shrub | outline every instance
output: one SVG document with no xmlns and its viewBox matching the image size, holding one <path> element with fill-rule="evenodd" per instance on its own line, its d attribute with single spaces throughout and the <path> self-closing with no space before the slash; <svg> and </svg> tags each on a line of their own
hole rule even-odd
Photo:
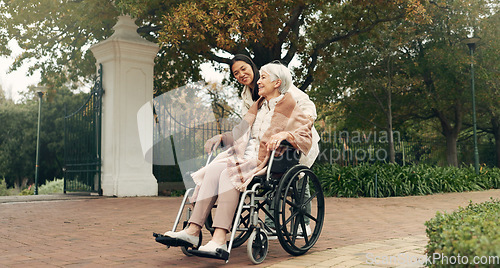
<svg viewBox="0 0 500 268">
<path fill-rule="evenodd" d="M 29 185 L 28 187 L 22 190 L 19 194 L 20 195 L 34 195 L 34 191 L 35 189 L 34 185 Z"/>
<path fill-rule="evenodd" d="M 314 165 L 312 169 L 322 183 L 323 190 L 326 196 L 351 197 L 385 197 L 394 196 L 425 195 L 435 193 L 473 191 L 489 189 L 498 189 L 500 186 L 500 169 L 481 167 L 480 174 L 475 174 L 475 170 L 472 166 L 464 168 L 448 167 L 438 167 L 427 165 L 401 166 L 393 164 L 375 164 L 363 163 L 357 166 L 348 166 L 342 167 L 338 165 L 320 164 Z"/>
<path fill-rule="evenodd" d="M 463 265 L 467 259 L 469 264 L 462 267 L 498 267 L 500 251 L 500 217 L 500 200 L 493 200 L 478 204 L 474 204 L 470 203 L 466 208 L 460 208 L 456 211 L 450 214 L 443 214 L 438 212 L 435 217 L 425 223 L 427 236 L 430 238 L 427 247 L 427 256 L 433 256 L 438 260 L 427 264 L 433 267 L 437 267 L 450 266 L 452 261 L 456 264 L 459 258 Z M 479 261 L 482 263 L 475 263 Z"/>
<path fill-rule="evenodd" d="M 63 193 L 64 184 L 64 180 L 62 179 L 56 179 L 52 181 L 47 181 L 46 184 L 43 185 L 39 187 L 39 194 L 46 194 Z"/>
<path fill-rule="evenodd" d="M 6 179 L 2 179 L 1 181 L 0 179 L 0 196 L 5 196 L 9 195 L 9 189 L 8 191 L 7 186 L 5 180 Z"/>
<path fill-rule="evenodd" d="M 57 179 L 53 181 L 47 181 L 46 184 L 39 186 L 38 190 L 38 194 L 48 194 L 59 193 L 63 193 L 64 181 L 63 179 Z M 19 194 L 20 195 L 34 195 L 35 186 L 34 185 L 30 185 L 30 186 L 22 190 Z"/>
</svg>

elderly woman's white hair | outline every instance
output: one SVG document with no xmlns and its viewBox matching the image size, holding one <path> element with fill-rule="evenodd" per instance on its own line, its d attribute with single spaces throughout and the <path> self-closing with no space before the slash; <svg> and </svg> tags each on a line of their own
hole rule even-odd
<svg viewBox="0 0 500 268">
<path fill-rule="evenodd" d="M 282 94 L 286 93 L 292 84 L 292 78 L 290 70 L 287 67 L 280 63 L 275 62 L 271 62 L 261 67 L 260 71 L 268 73 L 272 81 L 279 79 L 281 80 L 281 84 L 279 88 L 279 92 Z"/>
</svg>

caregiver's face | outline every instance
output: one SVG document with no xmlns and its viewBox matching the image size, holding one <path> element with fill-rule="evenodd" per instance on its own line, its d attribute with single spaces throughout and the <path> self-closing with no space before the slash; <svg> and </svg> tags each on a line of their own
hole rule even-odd
<svg viewBox="0 0 500 268">
<path fill-rule="evenodd" d="M 232 70 L 231 70 L 234 76 L 237 80 L 240 83 L 244 85 L 249 86 L 251 85 L 254 78 L 254 74 L 251 65 L 243 61 L 236 61 L 232 66 Z"/>
</svg>

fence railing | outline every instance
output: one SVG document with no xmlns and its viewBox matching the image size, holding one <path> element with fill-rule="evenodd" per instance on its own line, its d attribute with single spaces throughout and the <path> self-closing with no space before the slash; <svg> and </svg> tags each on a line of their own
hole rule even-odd
<svg viewBox="0 0 500 268">
<path fill-rule="evenodd" d="M 320 153 L 316 161 L 318 163 L 326 163 L 344 165 L 356 165 L 360 163 L 390 162 L 389 145 L 385 142 L 379 142 L 373 141 L 360 143 L 356 142 L 337 141 L 335 142 L 320 142 Z M 412 141 L 399 141 L 394 144 L 395 158 L 395 162 L 401 165 L 411 164 L 428 163 L 434 161 L 432 153 L 438 150 L 440 144 L 434 142 Z"/>
<path fill-rule="evenodd" d="M 236 123 L 234 120 L 222 119 L 207 120 L 214 119 L 205 113 L 199 114 L 201 109 L 193 109 L 179 110 L 178 105 L 166 102 L 164 98 L 160 101 L 154 103 L 154 108 L 155 121 L 153 135 L 153 173 L 159 181 L 182 181 L 178 163 L 194 159 L 199 160 L 200 167 L 206 160 L 207 155 L 204 151 L 204 145 L 207 140 L 214 136 L 231 130 Z"/>
<path fill-rule="evenodd" d="M 356 165 L 363 163 L 389 162 L 389 154 L 388 143 L 384 141 L 370 140 L 362 142 L 342 139 L 335 139 L 327 141 L 320 141 L 320 152 L 315 163 L 323 163 L 338 164 L 343 166 Z M 235 124 L 228 121 L 220 122 L 216 121 L 197 125 L 195 121 L 188 124 L 179 123 L 174 120 L 168 119 L 171 122 L 164 121 L 162 125 L 171 124 L 170 127 L 175 130 L 175 134 L 168 137 L 173 141 L 176 160 L 176 164 L 183 159 L 195 158 L 204 155 L 203 146 L 206 140 L 216 135 L 226 131 L 230 131 Z M 395 157 L 395 163 L 402 165 L 429 164 L 432 165 L 447 165 L 446 160 L 445 143 L 437 140 L 399 140 L 394 143 Z M 461 165 L 468 165 L 472 163 L 472 147 L 465 141 L 458 143 L 458 160 Z M 159 181 L 181 181 L 180 174 L 175 176 L 176 171 L 171 169 L 167 172 L 160 172 L 160 170 L 166 171 L 157 165 L 155 175 Z M 487 152 L 488 145 L 479 145 L 480 155 L 485 155 L 482 159 L 488 159 Z M 161 155 L 160 157 L 166 157 L 165 149 L 158 149 L 157 153 Z M 157 116 L 157 123 L 167 119 Z M 179 176 L 173 179 L 172 177 Z"/>
<path fill-rule="evenodd" d="M 87 192 L 94 192 L 102 194 L 101 187 L 101 126 L 102 104 L 102 96 L 104 92 L 102 85 L 102 66 L 100 66 L 98 72 L 98 76 L 90 93 L 85 103 L 78 109 L 64 118 L 64 163 L 64 194 L 68 191 Z"/>
</svg>

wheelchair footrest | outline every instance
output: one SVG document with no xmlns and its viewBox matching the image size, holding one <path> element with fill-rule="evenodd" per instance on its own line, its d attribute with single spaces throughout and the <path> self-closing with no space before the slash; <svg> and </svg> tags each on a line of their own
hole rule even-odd
<svg viewBox="0 0 500 268">
<path fill-rule="evenodd" d="M 153 233 L 153 235 L 156 239 L 155 238 L 156 242 L 166 245 L 168 247 L 172 246 L 176 247 L 181 246 L 188 247 L 192 247 L 194 246 L 190 243 L 186 241 L 171 237 L 156 233 Z"/>
<path fill-rule="evenodd" d="M 218 248 L 217 250 L 216 248 L 216 252 L 212 252 L 200 251 L 195 249 L 189 250 L 187 250 L 188 252 L 196 256 L 223 260 L 227 262 L 229 258 L 230 253 L 222 249 Z"/>
</svg>

